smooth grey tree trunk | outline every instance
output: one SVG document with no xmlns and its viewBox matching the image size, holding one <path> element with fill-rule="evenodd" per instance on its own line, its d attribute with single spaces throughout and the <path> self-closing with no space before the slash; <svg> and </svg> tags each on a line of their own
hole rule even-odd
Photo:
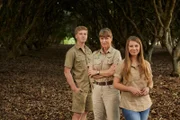
<svg viewBox="0 0 180 120">
<path fill-rule="evenodd" d="M 173 70 L 171 75 L 174 76 L 178 76 L 176 77 L 180 76 L 180 40 L 179 40 L 177 45 L 175 49 L 174 48 L 172 56 L 173 58 L 172 62 L 173 66 Z"/>
</svg>

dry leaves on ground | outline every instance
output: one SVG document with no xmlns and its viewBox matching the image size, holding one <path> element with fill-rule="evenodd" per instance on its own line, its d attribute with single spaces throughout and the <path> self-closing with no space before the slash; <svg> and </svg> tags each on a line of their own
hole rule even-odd
<svg viewBox="0 0 180 120">
<path fill-rule="evenodd" d="M 61 46 L 59 47 L 55 47 L 49 48 L 39 51 L 32 53 L 28 56 L 23 56 L 19 58 L 12 60 L 5 60 L 4 58 L 5 54 L 3 49 L 0 50 L 0 114 L 0 120 L 70 120 L 72 113 L 70 112 L 71 108 L 71 92 L 69 87 L 64 77 L 63 71 L 63 67 L 65 54 L 69 46 Z M 180 82 L 180 78 L 173 78 L 169 76 L 172 69 L 169 55 L 163 51 L 158 51 L 153 54 L 153 62 L 152 67 L 154 78 L 154 87 L 151 93 L 153 104 L 149 118 L 149 120 L 180 120 Z M 93 120 L 93 115 L 91 112 L 88 116 L 89 120 Z"/>
</svg>

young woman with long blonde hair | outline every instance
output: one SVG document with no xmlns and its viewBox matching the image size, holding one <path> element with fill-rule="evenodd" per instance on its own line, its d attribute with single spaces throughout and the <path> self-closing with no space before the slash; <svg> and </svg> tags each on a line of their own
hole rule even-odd
<svg viewBox="0 0 180 120">
<path fill-rule="evenodd" d="M 121 92 L 120 108 L 122 109 L 122 112 L 126 120 L 147 120 L 149 115 L 150 108 L 152 104 L 151 97 L 150 99 L 149 93 L 153 86 L 152 75 L 151 67 L 148 61 L 145 60 L 143 54 L 143 47 L 141 41 L 138 37 L 134 36 L 130 36 L 127 40 L 126 44 L 125 55 L 125 59 L 122 60 L 118 65 L 115 72 L 114 76 L 114 80 L 113 84 L 115 88 L 120 90 Z"/>
</svg>

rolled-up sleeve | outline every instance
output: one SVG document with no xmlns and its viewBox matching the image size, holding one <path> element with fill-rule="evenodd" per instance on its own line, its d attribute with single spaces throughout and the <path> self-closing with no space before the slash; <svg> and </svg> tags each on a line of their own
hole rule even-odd
<svg viewBox="0 0 180 120">
<path fill-rule="evenodd" d="M 117 78 L 122 79 L 123 65 L 124 67 L 124 60 L 120 60 L 120 61 L 117 66 L 114 74 L 114 77 L 119 77 Z"/>
</svg>

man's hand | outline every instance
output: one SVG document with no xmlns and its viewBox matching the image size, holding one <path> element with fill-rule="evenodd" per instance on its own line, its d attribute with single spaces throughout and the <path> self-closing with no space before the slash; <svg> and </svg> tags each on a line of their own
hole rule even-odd
<svg viewBox="0 0 180 120">
<path fill-rule="evenodd" d="M 78 89 L 75 85 L 75 87 L 72 87 L 71 90 L 76 93 L 80 92 L 78 91 L 82 91 L 79 87 Z"/>
</svg>

